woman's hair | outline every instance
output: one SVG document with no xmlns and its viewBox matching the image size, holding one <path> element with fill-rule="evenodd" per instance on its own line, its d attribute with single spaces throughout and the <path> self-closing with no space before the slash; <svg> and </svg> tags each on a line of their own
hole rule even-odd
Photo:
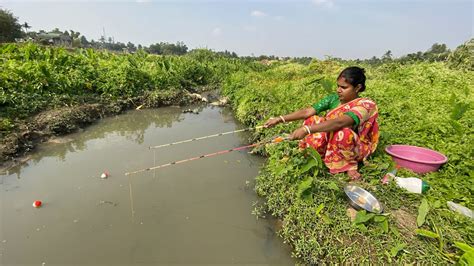
<svg viewBox="0 0 474 266">
<path fill-rule="evenodd" d="M 365 82 L 366 80 L 365 71 L 363 68 L 352 66 L 354 67 L 349 67 L 344 69 L 339 75 L 337 79 L 341 78 L 341 77 L 345 78 L 345 80 L 353 86 L 355 87 L 360 84 L 361 84 L 361 88 L 358 92 L 362 92 L 366 89 Z"/>
</svg>

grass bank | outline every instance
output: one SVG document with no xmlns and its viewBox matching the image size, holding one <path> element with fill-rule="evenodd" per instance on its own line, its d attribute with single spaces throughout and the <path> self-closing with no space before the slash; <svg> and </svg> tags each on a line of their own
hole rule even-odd
<svg viewBox="0 0 474 266">
<path fill-rule="evenodd" d="M 294 248 L 293 255 L 306 263 L 336 262 L 353 263 L 369 262 L 374 263 L 452 263 L 465 260 L 471 254 L 463 255 L 468 248 L 461 243 L 474 246 L 474 222 L 448 209 L 446 202 L 453 201 L 474 209 L 474 121 L 473 98 L 474 72 L 467 70 L 452 70 L 442 63 L 418 63 L 406 65 L 391 63 L 376 67 L 364 66 L 368 77 L 367 89 L 362 96 L 372 98 L 379 106 L 381 140 L 376 152 L 371 156 L 369 165 L 362 167 L 363 180 L 359 185 L 373 192 L 385 207 L 385 215 L 372 215 L 361 212 L 352 215 L 342 189 L 348 178 L 343 175 L 330 176 L 319 161 L 298 151 L 296 143 L 284 143 L 266 148 L 268 162 L 257 179 L 256 192 L 265 198 L 265 202 L 254 210 L 258 214 L 268 212 L 283 220 L 283 226 L 279 235 Z M 335 89 L 335 80 L 340 71 L 348 65 L 334 61 L 314 61 L 308 66 L 293 64 L 277 63 L 269 70 L 233 74 L 226 81 L 223 91 L 230 99 L 238 119 L 250 126 L 260 125 L 270 117 L 285 114 L 309 106 Z M 426 195 L 411 194 L 391 184 L 382 186 L 379 180 L 392 167 L 391 160 L 383 149 L 390 144 L 407 144 L 427 147 L 444 153 L 450 160 L 438 172 L 426 174 L 422 177 L 432 186 Z M 261 139 L 292 131 L 300 122 L 282 125 L 257 133 L 255 137 Z M 398 176 L 417 176 L 403 170 Z"/>
<path fill-rule="evenodd" d="M 188 93 L 219 87 L 223 80 L 232 72 L 266 68 L 261 64 L 223 57 L 211 51 L 203 49 L 195 50 L 184 56 L 166 56 L 150 55 L 141 50 L 133 54 L 114 53 L 89 49 L 67 50 L 63 48 L 41 46 L 30 43 L 24 44 L 0 44 L 0 162 L 18 155 L 33 148 L 35 143 L 52 134 L 61 134 L 68 133 L 105 115 L 116 114 L 124 110 L 142 105 L 144 108 L 175 104 L 185 104 L 192 100 Z"/>
</svg>

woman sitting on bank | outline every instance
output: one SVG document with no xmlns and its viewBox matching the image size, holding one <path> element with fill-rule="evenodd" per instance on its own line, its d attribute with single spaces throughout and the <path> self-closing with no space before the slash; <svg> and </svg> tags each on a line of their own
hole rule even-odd
<svg viewBox="0 0 474 266">
<path fill-rule="evenodd" d="M 277 118 L 271 118 L 263 126 L 271 127 L 279 123 L 305 119 L 303 126 L 297 129 L 290 135 L 290 139 L 301 139 L 299 148 L 306 148 L 311 147 L 317 150 L 332 174 L 346 172 L 353 181 L 361 178 L 358 169 L 358 162 L 364 161 L 368 156 L 374 152 L 377 146 L 379 136 L 377 119 L 378 115 L 377 106 L 372 100 L 359 97 L 359 93 L 365 91 L 365 79 L 364 69 L 357 67 L 348 67 L 341 72 L 337 79 L 337 93 L 331 94 L 312 106 Z M 317 116 L 327 110 L 325 117 Z"/>
</svg>

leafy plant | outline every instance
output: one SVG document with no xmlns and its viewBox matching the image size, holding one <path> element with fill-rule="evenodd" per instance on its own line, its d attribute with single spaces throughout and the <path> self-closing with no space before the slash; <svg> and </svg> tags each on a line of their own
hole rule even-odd
<svg viewBox="0 0 474 266">
<path fill-rule="evenodd" d="M 426 216 L 428 214 L 429 208 L 428 201 L 424 198 L 423 198 L 418 210 L 417 223 L 418 227 L 422 226 L 425 222 Z"/>
</svg>

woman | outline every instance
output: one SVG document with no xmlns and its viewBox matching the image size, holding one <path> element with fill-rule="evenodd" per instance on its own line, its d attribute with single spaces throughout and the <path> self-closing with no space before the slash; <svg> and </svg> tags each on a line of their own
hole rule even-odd
<svg viewBox="0 0 474 266">
<path fill-rule="evenodd" d="M 376 104 L 372 100 L 359 97 L 359 93 L 365 90 L 365 78 L 364 69 L 357 67 L 348 67 L 341 72 L 337 79 L 337 93 L 331 94 L 312 106 L 277 118 L 270 118 L 263 126 L 271 127 L 279 123 L 305 119 L 303 126 L 297 129 L 290 135 L 290 139 L 301 139 L 300 144 L 301 149 L 311 147 L 317 150 L 332 174 L 346 172 L 353 181 L 361 178 L 358 169 L 358 162 L 364 161 L 367 157 L 375 151 L 379 138 L 377 121 L 378 113 Z M 317 116 L 327 110 L 325 117 Z"/>
</svg>

